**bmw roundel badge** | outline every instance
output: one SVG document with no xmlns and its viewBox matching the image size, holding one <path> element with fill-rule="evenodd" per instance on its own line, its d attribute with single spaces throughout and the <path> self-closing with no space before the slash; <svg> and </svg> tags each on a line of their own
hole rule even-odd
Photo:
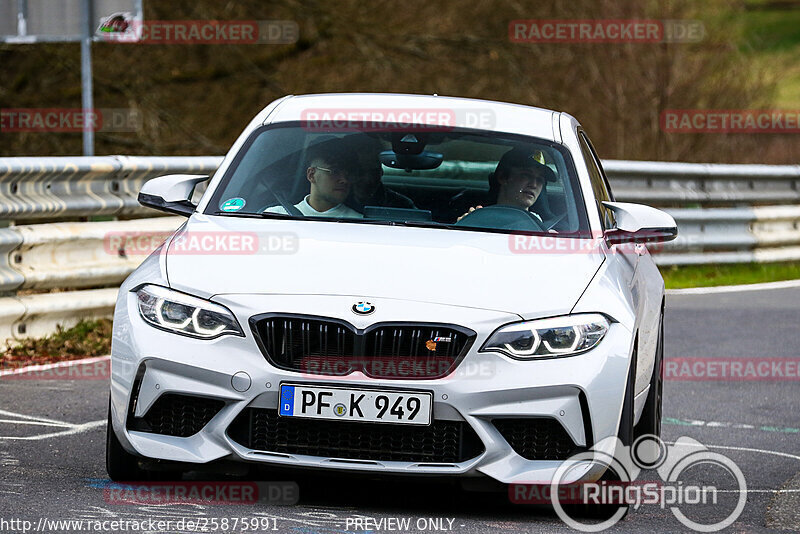
<svg viewBox="0 0 800 534">
<path fill-rule="evenodd" d="M 375 310 L 375 306 L 368 302 L 360 301 L 352 306 L 352 311 L 357 314 L 362 315 L 367 315 L 373 313 Z"/>
</svg>

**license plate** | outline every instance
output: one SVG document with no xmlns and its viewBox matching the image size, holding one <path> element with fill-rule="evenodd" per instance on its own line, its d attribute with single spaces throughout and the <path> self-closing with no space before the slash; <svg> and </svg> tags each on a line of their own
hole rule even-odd
<svg viewBox="0 0 800 534">
<path fill-rule="evenodd" d="M 288 384 L 281 384 L 279 412 L 280 416 L 321 419 L 403 424 L 429 425 L 431 420 L 432 404 L 432 394 L 428 392 L 414 392 L 394 390 L 352 389 L 350 388 Z"/>
</svg>

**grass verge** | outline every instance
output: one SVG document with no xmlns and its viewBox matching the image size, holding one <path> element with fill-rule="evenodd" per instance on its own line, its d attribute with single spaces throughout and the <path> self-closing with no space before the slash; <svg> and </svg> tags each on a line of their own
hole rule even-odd
<svg viewBox="0 0 800 534">
<path fill-rule="evenodd" d="M 660 268 L 667 289 L 673 289 L 693 287 L 704 287 L 760 283 L 796 279 L 800 279 L 800 262 L 782 262 L 780 263 L 754 263 L 680 266 L 664 266 Z"/>
<path fill-rule="evenodd" d="M 791 110 L 800 107 L 800 18 L 800 9 L 796 9 L 797 5 L 773 0 L 749 0 L 743 3 L 744 9 L 721 10 L 716 13 L 709 11 L 706 16 L 730 29 L 732 42 L 736 42 L 741 53 L 751 58 L 762 68 L 776 77 L 777 86 L 772 108 Z"/>
<path fill-rule="evenodd" d="M 0 369 L 18 368 L 28 365 L 44 364 L 59 361 L 79 359 L 110 354 L 112 322 L 109 318 L 89 321 L 82 321 L 73 327 L 68 329 L 59 327 L 56 333 L 41 339 L 29 338 L 7 343 L 5 352 L 0 353 Z"/>
</svg>

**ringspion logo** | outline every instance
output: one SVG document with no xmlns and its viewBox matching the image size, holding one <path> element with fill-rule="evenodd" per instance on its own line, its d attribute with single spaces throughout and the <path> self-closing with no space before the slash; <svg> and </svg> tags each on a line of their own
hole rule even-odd
<svg viewBox="0 0 800 534">
<path fill-rule="evenodd" d="M 747 483 L 741 469 L 728 457 L 712 451 L 694 439 L 683 436 L 670 445 L 653 435 L 639 436 L 630 446 L 625 446 L 615 437 L 609 437 L 597 443 L 587 451 L 573 455 L 559 465 L 548 485 L 548 491 L 543 493 L 542 482 L 511 484 L 509 488 L 509 499 L 515 503 L 539 503 L 544 495 L 548 497 L 558 517 L 571 528 L 583 532 L 599 532 L 614 526 L 626 514 L 629 505 L 637 509 L 644 505 L 658 506 L 663 510 L 669 509 L 672 514 L 683 526 L 698 532 L 716 532 L 733 524 L 742 513 L 747 501 Z M 579 515 L 565 503 L 605 507 L 609 515 L 598 522 Z M 646 470 L 654 470 L 661 480 L 640 480 L 639 476 Z"/>
</svg>

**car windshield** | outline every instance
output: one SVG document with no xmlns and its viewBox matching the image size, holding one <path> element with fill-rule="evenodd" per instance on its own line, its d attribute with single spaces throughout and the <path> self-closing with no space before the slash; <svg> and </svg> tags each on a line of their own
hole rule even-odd
<svg viewBox="0 0 800 534">
<path fill-rule="evenodd" d="M 422 127 L 380 126 L 358 130 L 314 129 L 297 122 L 261 127 L 250 136 L 212 195 L 205 213 L 215 215 L 334 220 L 357 223 L 435 227 L 445 229 L 495 232 L 554 233 L 580 236 L 587 230 L 588 224 L 573 161 L 564 145 L 541 139 L 488 131 L 451 128 L 445 131 Z"/>
</svg>

